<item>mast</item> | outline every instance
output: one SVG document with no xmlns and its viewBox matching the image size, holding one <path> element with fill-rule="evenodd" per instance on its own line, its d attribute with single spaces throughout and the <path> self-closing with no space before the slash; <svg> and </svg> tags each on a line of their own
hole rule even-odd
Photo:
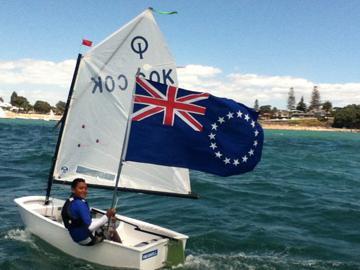
<svg viewBox="0 0 360 270">
<path fill-rule="evenodd" d="M 123 163 L 125 160 L 126 153 L 129 136 L 130 131 L 131 127 L 131 115 L 133 111 L 135 93 L 136 85 L 136 80 L 140 73 L 140 69 L 139 67 L 135 76 L 135 82 L 134 86 L 132 90 L 132 95 L 130 109 L 129 109 L 127 122 L 124 140 L 123 143 L 119 165 L 115 183 L 113 196 L 111 208 L 115 207 L 119 181 L 123 165 Z"/>
<path fill-rule="evenodd" d="M 70 105 L 71 100 L 78 72 L 82 56 L 82 54 L 79 54 L 77 60 L 76 65 L 73 76 L 72 81 L 70 88 L 66 105 L 65 110 L 63 116 L 59 122 L 63 123 L 62 124 L 60 128 L 58 139 L 53 158 L 52 159 L 52 164 L 50 170 L 48 179 L 48 183 L 46 191 L 46 195 L 45 204 L 49 203 L 50 194 L 53 181 L 53 175 L 55 168 L 57 157 L 61 143 L 62 138 L 64 130 L 64 126 L 66 121 L 68 112 Z"/>
</svg>

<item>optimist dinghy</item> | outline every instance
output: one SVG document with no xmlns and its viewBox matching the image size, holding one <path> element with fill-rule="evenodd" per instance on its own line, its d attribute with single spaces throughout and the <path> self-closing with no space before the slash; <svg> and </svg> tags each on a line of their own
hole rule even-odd
<svg viewBox="0 0 360 270">
<path fill-rule="evenodd" d="M 188 198 L 198 198 L 191 190 L 188 168 L 225 176 L 243 173 L 253 170 L 261 158 L 263 131 L 257 121 L 258 113 L 235 101 L 177 88 L 176 64 L 152 14 L 152 9 L 148 9 L 112 35 L 83 55 L 79 54 L 74 74 L 49 176 L 46 196 L 32 196 L 15 199 L 27 230 L 66 253 L 78 258 L 107 266 L 148 270 L 185 263 L 184 252 L 188 236 L 151 224 L 117 214 L 117 231 L 122 240 L 121 244 L 106 240 L 90 247 L 77 245 L 71 238 L 61 219 L 61 211 L 65 200 L 50 197 L 52 183 L 70 185 L 75 178 L 85 178 L 88 187 L 114 190 L 112 208 L 116 203 L 116 193 L 120 191 Z M 93 209 L 94 217 L 105 215 L 104 211 Z"/>
<path fill-rule="evenodd" d="M 185 259 L 184 250 L 188 236 L 141 221 L 117 215 L 119 225 L 117 230 L 124 243 L 120 244 L 106 240 L 91 247 L 84 247 L 74 243 L 62 222 L 60 213 L 65 200 L 50 197 L 52 183 L 69 184 L 76 178 L 84 178 L 90 188 L 115 189 L 122 191 L 196 198 L 191 192 L 188 169 L 168 167 L 130 162 L 123 163 L 120 176 L 119 167 L 130 109 L 136 74 L 139 68 L 142 76 L 173 85 L 177 85 L 176 64 L 154 18 L 151 9 L 147 10 L 96 46 L 83 55 L 79 55 L 67 103 L 67 109 L 64 115 L 48 183 L 46 196 L 34 196 L 15 199 L 19 207 L 20 213 L 27 230 L 68 254 L 92 262 L 108 266 L 141 269 L 156 269 L 167 265 L 184 263 Z M 96 210 L 96 216 L 105 214 L 100 210 Z"/>
</svg>

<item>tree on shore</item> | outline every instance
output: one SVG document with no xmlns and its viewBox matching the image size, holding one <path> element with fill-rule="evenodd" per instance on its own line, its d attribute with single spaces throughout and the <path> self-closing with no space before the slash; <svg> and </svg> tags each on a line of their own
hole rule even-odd
<svg viewBox="0 0 360 270">
<path fill-rule="evenodd" d="M 260 111 L 263 113 L 271 113 L 271 107 L 273 106 L 269 105 L 265 105 L 260 107 Z"/>
<path fill-rule="evenodd" d="M 15 106 L 14 103 L 15 101 L 16 103 L 16 100 L 18 97 L 17 93 L 14 91 L 11 96 L 10 101 L 10 105 L 11 103 L 14 107 Z"/>
<path fill-rule="evenodd" d="M 295 103 L 296 105 L 295 99 L 294 90 L 292 86 L 289 91 L 288 96 L 287 106 L 288 110 L 294 110 L 295 108 Z"/>
<path fill-rule="evenodd" d="M 56 112 L 62 114 L 64 113 L 66 107 L 66 103 L 62 101 L 58 101 L 58 103 L 56 105 Z"/>
<path fill-rule="evenodd" d="M 310 110 L 319 110 L 321 105 L 320 96 L 320 94 L 317 88 L 317 86 L 314 86 L 314 90 L 313 88 L 311 98 L 309 109 Z"/>
<path fill-rule="evenodd" d="M 278 111 L 278 110 L 275 106 L 271 111 L 271 117 L 274 117 L 272 118 L 277 117 Z"/>
<path fill-rule="evenodd" d="M 27 111 L 31 109 L 32 106 L 30 105 L 28 100 L 24 97 L 20 96 L 19 97 L 15 91 L 14 91 L 11 96 L 10 102 L 12 106 L 16 106 L 17 107 L 22 108 Z"/>
<path fill-rule="evenodd" d="M 259 111 L 260 108 L 259 107 L 258 99 L 256 99 L 254 105 L 254 110 Z"/>
<path fill-rule="evenodd" d="M 332 127 L 339 128 L 358 129 L 360 128 L 360 105 L 350 105 L 335 113 L 334 120 Z"/>
<path fill-rule="evenodd" d="M 40 113 L 46 113 L 50 112 L 51 108 L 50 104 L 46 102 L 42 101 L 36 101 L 35 105 L 34 106 L 34 110 Z"/>
<path fill-rule="evenodd" d="M 302 95 L 300 102 L 297 104 L 296 110 L 299 110 L 305 112 L 307 110 L 307 106 L 304 102 L 304 99 Z"/>
<path fill-rule="evenodd" d="M 329 101 L 325 101 L 322 106 L 322 109 L 326 111 L 327 112 L 328 112 L 332 110 L 332 103 Z"/>
</svg>

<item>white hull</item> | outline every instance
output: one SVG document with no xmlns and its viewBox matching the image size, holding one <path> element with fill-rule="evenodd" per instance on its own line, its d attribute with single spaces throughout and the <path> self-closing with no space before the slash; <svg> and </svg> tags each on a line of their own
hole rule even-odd
<svg viewBox="0 0 360 270">
<path fill-rule="evenodd" d="M 98 264 L 114 267 L 141 269 L 148 270 L 161 268 L 167 264 L 168 254 L 169 250 L 180 250 L 181 254 L 176 254 L 182 258 L 188 236 L 154 225 L 120 215 L 116 215 L 121 224 L 116 228 L 123 242 L 122 244 L 106 240 L 93 246 L 81 246 L 73 242 L 67 230 L 61 221 L 61 210 L 65 200 L 51 199 L 53 201 L 48 205 L 44 205 L 45 196 L 30 196 L 16 199 L 22 219 L 26 226 L 26 230 L 36 235 L 55 247 L 72 256 Z M 174 244 L 177 247 L 169 247 L 169 242 Z M 169 241 L 167 237 L 178 240 L 179 241 Z M 175 254 L 169 254 L 171 258 Z M 166 237 L 158 236 L 162 235 Z"/>
</svg>

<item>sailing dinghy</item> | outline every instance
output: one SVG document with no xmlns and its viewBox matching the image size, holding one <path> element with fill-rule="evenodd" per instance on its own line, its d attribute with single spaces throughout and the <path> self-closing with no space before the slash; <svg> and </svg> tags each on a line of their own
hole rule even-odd
<svg viewBox="0 0 360 270">
<path fill-rule="evenodd" d="M 117 231 L 122 240 L 121 244 L 106 240 L 91 247 L 80 246 L 72 241 L 61 220 L 61 211 L 65 201 L 50 197 L 52 183 L 69 184 L 76 178 L 84 178 L 89 187 L 115 190 L 112 203 L 114 207 L 118 190 L 123 191 L 189 198 L 198 198 L 191 191 L 188 168 L 224 176 L 234 175 L 251 171 L 261 159 L 263 132 L 261 126 L 257 123 L 258 113 L 237 102 L 223 98 L 218 98 L 206 93 L 199 93 L 177 88 L 176 63 L 149 9 L 85 54 L 79 55 L 73 79 L 49 177 L 46 196 L 23 197 L 15 200 L 27 230 L 68 254 L 91 262 L 114 267 L 141 269 L 156 269 L 185 262 L 184 250 L 188 236 L 151 224 L 120 215 L 116 215 L 119 224 Z M 93 209 L 97 217 L 106 213 L 98 209 Z"/>
<path fill-rule="evenodd" d="M 123 243 L 121 244 L 106 240 L 91 247 L 84 247 L 73 242 L 61 219 L 61 211 L 65 200 L 50 197 L 52 183 L 69 184 L 76 178 L 83 177 L 90 188 L 114 189 L 117 181 L 116 189 L 122 191 L 184 197 L 195 197 L 191 192 L 188 169 L 177 168 L 130 162 L 122 163 L 120 176 L 119 167 L 135 82 L 135 75 L 140 68 L 140 76 L 172 85 L 177 85 L 176 63 L 154 18 L 150 9 L 148 9 L 95 47 L 83 55 L 79 55 L 67 103 L 67 108 L 60 131 L 52 166 L 50 172 L 46 196 L 32 196 L 15 199 L 27 231 L 31 232 L 60 250 L 75 257 L 106 266 L 139 269 L 157 269 L 167 265 L 183 263 L 185 261 L 184 250 L 188 236 L 155 225 L 116 214 L 119 225 L 117 229 Z M 94 209 L 97 216 L 105 214 L 102 210 Z"/>
</svg>

